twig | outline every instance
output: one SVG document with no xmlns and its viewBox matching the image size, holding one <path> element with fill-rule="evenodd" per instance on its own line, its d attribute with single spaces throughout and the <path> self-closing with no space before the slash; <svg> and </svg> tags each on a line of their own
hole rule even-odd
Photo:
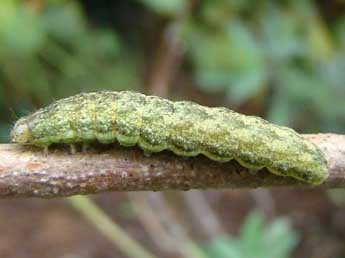
<svg viewBox="0 0 345 258">
<path fill-rule="evenodd" d="M 41 149 L 27 146 L 26 147 L 13 144 L 2 144 L 0 148 L 0 197 L 54 197 L 69 196 L 79 194 L 89 194 L 110 191 L 132 191 L 147 190 L 152 191 L 202 189 L 209 188 L 248 188 L 282 186 L 301 186 L 306 184 L 292 178 L 277 176 L 270 173 L 265 169 L 261 170 L 254 174 L 234 161 L 222 163 L 212 161 L 202 156 L 191 158 L 179 157 L 167 151 L 146 157 L 140 149 L 119 147 L 115 144 L 106 149 L 101 146 L 91 150 L 87 153 L 68 154 L 67 148 L 54 149 L 46 157 Z M 317 135 L 305 135 L 308 139 L 318 145 L 323 151 L 329 163 L 329 177 L 320 187 L 332 188 L 345 187 L 345 135 L 325 134 Z"/>
</svg>

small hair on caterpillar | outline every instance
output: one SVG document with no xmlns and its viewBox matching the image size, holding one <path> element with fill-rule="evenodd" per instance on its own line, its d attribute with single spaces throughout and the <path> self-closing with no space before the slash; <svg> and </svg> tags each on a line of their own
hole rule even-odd
<svg viewBox="0 0 345 258">
<path fill-rule="evenodd" d="M 242 115 L 224 107 L 206 107 L 190 101 L 179 101 L 175 102 L 162 98 L 129 91 L 116 92 L 112 91 L 100 91 L 80 94 L 59 100 L 27 116 L 20 118 L 16 123 L 11 133 L 12 142 L 22 144 L 29 144 L 43 147 L 46 153 L 50 144 L 70 144 L 71 153 L 75 153 L 77 144 L 83 146 L 96 141 L 102 144 L 118 143 L 128 147 L 137 145 L 147 153 L 152 153 L 169 150 L 178 155 L 189 157 L 202 154 L 211 159 L 220 162 L 226 162 L 234 159 L 245 167 L 255 171 L 265 167 L 271 172 L 278 175 L 292 177 L 313 184 L 320 184 L 327 178 L 328 174 L 327 162 L 321 150 L 315 145 L 307 140 L 290 128 L 272 124 L 259 117 Z"/>
</svg>

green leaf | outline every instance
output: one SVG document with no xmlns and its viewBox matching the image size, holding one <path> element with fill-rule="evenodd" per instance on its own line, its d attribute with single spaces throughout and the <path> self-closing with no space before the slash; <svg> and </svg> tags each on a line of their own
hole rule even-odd
<svg viewBox="0 0 345 258">
<path fill-rule="evenodd" d="M 297 243 L 297 234 L 291 230 L 287 221 L 282 218 L 278 218 L 271 223 L 272 224 L 265 225 L 263 215 L 258 212 L 252 212 L 246 219 L 241 229 L 240 235 L 238 238 L 222 236 L 214 240 L 210 245 L 206 247 L 207 252 L 211 257 L 224 258 L 288 258 L 290 253 Z"/>
<path fill-rule="evenodd" d="M 286 257 L 290 251 L 292 247 L 296 246 L 297 242 L 297 234 L 290 230 L 289 225 L 285 219 L 279 218 L 266 227 L 265 232 L 265 237 L 263 240 L 263 245 L 269 248 L 271 247 L 270 253 L 270 257 L 274 258 L 277 257 Z"/>
<path fill-rule="evenodd" d="M 252 212 L 248 217 L 245 222 L 242 226 L 239 240 L 241 244 L 241 248 L 244 250 L 258 250 L 260 247 L 261 243 L 261 239 L 264 232 L 264 220 L 263 215 L 257 212 Z"/>
<path fill-rule="evenodd" d="M 223 236 L 216 239 L 208 246 L 207 251 L 210 257 L 225 258 L 245 258 L 243 253 L 238 244 L 237 245 L 237 241 L 229 237 L 228 237 Z"/>
<path fill-rule="evenodd" d="M 279 63 L 286 62 L 289 58 L 294 57 L 302 56 L 306 51 L 306 47 L 305 43 L 303 39 L 303 35 L 300 31 L 301 25 L 299 19 L 294 14 L 287 11 L 279 9 L 277 5 L 272 3 L 268 8 L 264 9 L 264 11 L 260 17 L 261 19 L 262 41 L 262 48 L 265 52 L 267 57 L 275 63 Z"/>
<path fill-rule="evenodd" d="M 244 25 L 243 23 L 237 22 L 230 23 L 222 30 L 214 32 L 203 28 L 194 27 L 186 38 L 188 48 L 187 53 L 193 62 L 195 69 L 196 80 L 201 88 L 207 91 L 214 91 L 225 90 L 227 93 L 227 97 L 236 103 L 241 103 L 256 94 L 263 87 L 267 76 L 266 67 L 261 51 L 252 35 Z"/>
</svg>

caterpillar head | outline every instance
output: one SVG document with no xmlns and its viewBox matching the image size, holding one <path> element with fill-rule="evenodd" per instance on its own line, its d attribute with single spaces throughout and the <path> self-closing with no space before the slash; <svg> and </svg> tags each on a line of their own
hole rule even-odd
<svg viewBox="0 0 345 258">
<path fill-rule="evenodd" d="M 27 120 L 24 116 L 23 118 L 20 118 L 15 124 L 12 130 L 10 135 L 11 137 L 11 141 L 15 143 L 26 144 L 26 143 L 30 143 L 31 139 L 31 131 L 28 124 Z"/>
</svg>

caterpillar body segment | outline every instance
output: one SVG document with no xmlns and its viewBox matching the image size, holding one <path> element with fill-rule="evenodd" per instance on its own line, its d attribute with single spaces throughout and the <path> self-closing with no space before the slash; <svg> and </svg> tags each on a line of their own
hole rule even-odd
<svg viewBox="0 0 345 258">
<path fill-rule="evenodd" d="M 68 144 L 85 143 L 96 141 L 106 144 L 117 142 L 128 147 L 137 145 L 147 152 L 159 152 L 166 149 L 183 156 L 194 156 L 202 154 L 213 160 L 220 162 L 225 162 L 235 159 L 245 167 L 256 170 L 266 167 L 272 173 L 283 176 L 289 176 L 313 184 L 319 184 L 327 178 L 328 174 L 327 163 L 323 154 L 320 149 L 290 128 L 274 125 L 258 117 L 242 115 L 226 108 L 211 108 L 187 101 L 174 102 L 158 97 L 127 91 L 120 92 L 108 91 L 84 93 L 60 100 L 25 117 L 18 119 L 11 133 L 12 141 L 22 144 L 29 144 L 46 147 L 54 143 L 64 143 Z"/>
</svg>

